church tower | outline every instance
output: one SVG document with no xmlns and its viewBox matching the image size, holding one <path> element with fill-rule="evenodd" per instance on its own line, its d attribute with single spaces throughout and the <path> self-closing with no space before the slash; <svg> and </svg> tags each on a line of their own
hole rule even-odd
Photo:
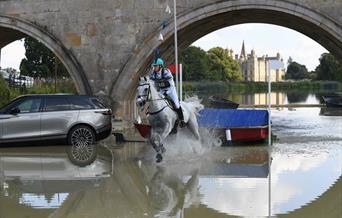
<svg viewBox="0 0 342 218">
<path fill-rule="evenodd" d="M 246 56 L 245 45 L 243 40 L 243 42 L 242 47 L 240 55 L 240 61 L 245 61 L 247 57 Z"/>
</svg>

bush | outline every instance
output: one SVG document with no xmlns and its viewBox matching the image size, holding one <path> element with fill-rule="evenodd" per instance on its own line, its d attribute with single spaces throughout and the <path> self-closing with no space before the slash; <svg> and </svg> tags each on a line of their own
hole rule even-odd
<svg viewBox="0 0 342 218">
<path fill-rule="evenodd" d="M 19 96 L 19 95 L 32 94 L 50 94 L 55 93 L 55 83 L 47 82 L 37 83 L 32 87 L 27 88 L 21 87 L 8 87 L 7 83 L 5 81 L 1 76 L 0 79 L 0 107 L 6 104 L 11 100 Z M 77 91 L 72 80 L 61 80 L 63 81 L 59 81 L 58 80 L 56 93 L 66 93 L 75 94 L 78 92 Z"/>
<path fill-rule="evenodd" d="M 10 93 L 9 87 L 8 86 L 4 79 L 3 79 L 1 75 L 0 76 L 0 107 L 4 105 L 8 102 L 9 102 L 10 98 L 11 98 Z"/>
</svg>

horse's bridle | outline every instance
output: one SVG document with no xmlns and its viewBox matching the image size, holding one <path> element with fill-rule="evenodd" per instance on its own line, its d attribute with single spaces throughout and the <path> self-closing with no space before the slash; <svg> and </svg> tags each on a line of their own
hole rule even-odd
<svg viewBox="0 0 342 218">
<path fill-rule="evenodd" d="M 165 100 L 164 98 L 154 99 L 149 99 L 151 91 L 150 92 L 151 86 L 150 88 L 151 84 L 149 83 L 144 83 L 142 84 L 137 85 L 140 86 L 146 86 L 146 85 L 148 86 L 148 90 L 147 94 L 142 95 L 138 95 L 137 98 L 146 97 L 146 99 L 144 100 L 142 100 L 143 105 L 145 105 L 147 101 L 148 102 L 162 100 L 166 101 Z M 155 112 L 146 112 L 151 115 L 157 114 L 164 110 L 164 109 L 169 106 L 166 106 L 161 109 Z"/>
<path fill-rule="evenodd" d="M 146 86 L 146 85 L 148 86 L 148 90 L 147 94 L 142 95 L 138 95 L 137 98 L 141 98 L 142 99 L 142 101 L 143 105 L 147 104 L 145 103 L 149 101 L 150 89 L 150 84 L 148 83 L 143 83 L 145 84 L 140 84 L 137 86 Z M 146 97 L 146 99 L 144 99 L 141 97 Z"/>
</svg>

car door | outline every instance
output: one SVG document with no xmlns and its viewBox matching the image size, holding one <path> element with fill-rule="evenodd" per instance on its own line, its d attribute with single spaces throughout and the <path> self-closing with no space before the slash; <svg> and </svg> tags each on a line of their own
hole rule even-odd
<svg viewBox="0 0 342 218">
<path fill-rule="evenodd" d="M 38 140 L 40 139 L 41 123 L 41 111 L 40 113 L 42 99 L 39 97 L 25 97 L 11 105 L 5 112 L 0 115 L 0 119 L 2 123 L 2 137 L 1 142 L 9 142 Z"/>
<path fill-rule="evenodd" d="M 45 98 L 45 103 L 43 109 L 41 123 L 42 128 L 41 135 L 42 139 L 56 138 L 65 138 L 71 125 L 77 121 L 79 110 L 72 110 L 71 106 L 69 102 L 65 96 L 49 96 Z"/>
</svg>

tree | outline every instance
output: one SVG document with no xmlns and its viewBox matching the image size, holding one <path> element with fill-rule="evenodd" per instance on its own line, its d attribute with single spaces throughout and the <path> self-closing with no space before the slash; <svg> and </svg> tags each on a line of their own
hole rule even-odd
<svg viewBox="0 0 342 218">
<path fill-rule="evenodd" d="M 208 51 L 209 63 L 209 73 L 208 75 L 209 79 L 215 80 L 232 81 L 241 81 L 242 79 L 242 75 L 239 63 L 232 59 L 229 55 L 229 50 L 218 47 L 214 47 L 216 48 L 213 48 Z"/>
<path fill-rule="evenodd" d="M 58 71 L 57 76 L 60 77 L 64 76 L 65 77 L 69 77 L 69 74 L 62 63 L 59 60 L 48 48 L 41 43 L 34 39 L 30 37 L 26 37 L 24 42 L 24 46 L 26 50 L 25 55 L 26 56 L 21 62 L 20 67 L 20 71 L 22 75 L 30 76 L 36 78 L 50 78 L 54 77 L 55 67 L 55 61 L 57 61 L 57 67 Z"/>
<path fill-rule="evenodd" d="M 336 60 L 334 56 L 329 53 L 323 53 L 319 59 L 320 63 L 315 70 L 317 80 L 333 80 L 342 82 L 342 64 Z"/>
<path fill-rule="evenodd" d="M 209 70 L 209 69 L 208 65 L 209 61 L 208 57 L 205 51 L 198 47 L 192 46 L 188 47 L 188 48 L 181 52 L 180 58 L 180 62 L 183 63 L 183 72 L 184 72 L 183 76 L 184 80 L 200 80 L 207 79 L 207 74 Z"/>
<path fill-rule="evenodd" d="M 6 83 L 1 74 L 0 75 L 0 107 L 7 103 L 9 101 L 10 97 L 10 91 Z"/>
<path fill-rule="evenodd" d="M 298 63 L 293 61 L 288 65 L 286 74 L 285 78 L 287 79 L 291 79 L 296 80 L 306 79 L 310 77 L 307 69 L 305 65 L 302 65 Z"/>
</svg>

